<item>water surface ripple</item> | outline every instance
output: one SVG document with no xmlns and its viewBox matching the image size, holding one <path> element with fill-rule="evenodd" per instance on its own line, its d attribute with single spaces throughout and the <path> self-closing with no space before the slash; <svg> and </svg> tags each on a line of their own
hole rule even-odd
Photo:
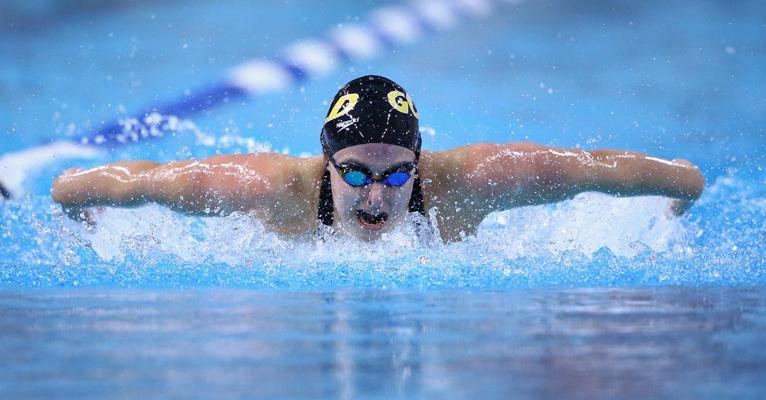
<svg viewBox="0 0 766 400">
<path fill-rule="evenodd" d="M 569 398 L 758 398 L 763 392 L 763 377 L 766 372 L 766 288 L 695 288 L 531 290 L 487 292 L 453 290 L 420 292 L 355 290 L 324 292 L 209 290 L 180 291 L 44 290 L 29 292 L 1 292 L 0 302 L 0 396 L 4 398 L 34 397 L 121 398 L 277 398 L 468 398 L 556 397 L 563 393 Z"/>
</svg>

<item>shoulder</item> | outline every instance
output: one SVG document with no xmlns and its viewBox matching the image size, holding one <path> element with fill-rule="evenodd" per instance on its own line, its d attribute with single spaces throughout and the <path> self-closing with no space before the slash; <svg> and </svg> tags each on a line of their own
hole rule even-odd
<svg viewBox="0 0 766 400">
<path fill-rule="evenodd" d="M 480 182 L 486 182 L 487 179 L 499 174 L 507 175 L 509 168 L 518 171 L 526 171 L 531 166 L 535 153 L 545 150 L 546 146 L 525 142 L 500 144 L 492 143 L 479 143 L 462 146 L 447 150 L 431 152 L 423 152 L 421 159 L 421 171 L 423 180 L 428 179 L 434 182 L 451 186 L 470 185 Z"/>
<path fill-rule="evenodd" d="M 317 198 L 322 176 L 326 166 L 326 162 L 322 156 L 307 157 L 297 157 L 273 153 L 262 153 L 248 156 L 244 164 L 249 172 L 258 176 L 270 186 L 269 191 L 278 197 L 287 197 L 289 201 L 312 202 Z"/>
<path fill-rule="evenodd" d="M 215 172 L 209 178 L 216 181 L 221 193 L 227 193 L 235 210 L 254 212 L 256 217 L 268 228 L 280 233 L 293 235 L 309 231 L 314 227 L 322 175 L 325 169 L 324 157 L 296 157 L 273 153 L 260 153 L 256 154 L 218 156 L 206 160 Z"/>
<path fill-rule="evenodd" d="M 469 225 L 478 221 L 489 212 L 497 209 L 499 203 L 506 199 L 513 200 L 534 176 L 537 169 L 535 154 L 546 147 L 530 143 L 511 143 L 507 144 L 477 143 L 443 151 L 423 152 L 420 173 L 423 184 L 424 200 L 428 208 L 437 207 L 444 213 L 468 220 L 464 225 Z"/>
<path fill-rule="evenodd" d="M 463 167 L 483 162 L 492 161 L 492 157 L 497 158 L 512 156 L 523 156 L 530 155 L 549 148 L 545 146 L 529 142 L 517 142 L 504 144 L 492 143 L 477 143 L 458 147 L 442 151 L 423 151 L 423 161 L 428 167 L 439 168 L 452 168 Z"/>
</svg>

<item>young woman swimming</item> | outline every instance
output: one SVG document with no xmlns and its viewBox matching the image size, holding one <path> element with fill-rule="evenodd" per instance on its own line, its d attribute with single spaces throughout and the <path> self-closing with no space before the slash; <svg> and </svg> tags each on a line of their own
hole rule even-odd
<svg viewBox="0 0 766 400">
<path fill-rule="evenodd" d="M 332 225 L 336 231 L 373 241 L 402 221 L 407 213 L 434 209 L 442 239 L 452 241 L 474 233 L 481 222 L 489 213 L 516 207 L 562 201 L 584 191 L 598 191 L 618 196 L 659 195 L 673 198 L 671 211 L 678 215 L 684 213 L 703 192 L 704 178 L 695 166 L 681 159 L 669 161 L 634 152 L 606 150 L 589 151 L 548 147 L 530 143 L 493 144 L 489 143 L 474 144 L 437 152 L 421 151 L 418 111 L 409 94 L 395 82 L 380 76 L 365 76 L 350 81 L 334 96 L 321 133 L 323 156 L 300 158 L 271 153 L 215 156 L 204 160 L 178 161 L 162 164 L 146 161 L 125 161 L 102 166 L 85 171 L 74 168 L 66 171 L 54 181 L 52 195 L 70 217 L 82 220 L 90 219 L 87 208 L 98 206 L 133 207 L 153 201 L 184 213 L 199 215 L 223 215 L 235 212 L 252 212 L 270 229 L 291 237 L 314 231 L 321 225 Z"/>
</svg>

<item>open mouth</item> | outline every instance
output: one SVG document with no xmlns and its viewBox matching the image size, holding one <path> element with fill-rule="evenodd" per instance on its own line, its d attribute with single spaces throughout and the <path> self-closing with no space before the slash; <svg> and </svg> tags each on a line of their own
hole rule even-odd
<svg viewBox="0 0 766 400">
<path fill-rule="evenodd" d="M 387 214 L 385 213 L 372 214 L 362 210 L 357 210 L 356 213 L 358 222 L 362 225 L 365 229 L 376 230 L 382 229 L 387 219 Z"/>
</svg>

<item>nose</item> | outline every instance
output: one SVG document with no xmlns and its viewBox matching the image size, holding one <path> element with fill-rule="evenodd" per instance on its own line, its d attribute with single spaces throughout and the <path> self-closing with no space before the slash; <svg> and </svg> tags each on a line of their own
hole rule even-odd
<svg viewBox="0 0 766 400">
<path fill-rule="evenodd" d="M 369 185 L 369 191 L 367 195 L 367 205 L 369 208 L 373 208 L 381 206 L 383 202 L 383 184 L 376 182 Z"/>
</svg>

